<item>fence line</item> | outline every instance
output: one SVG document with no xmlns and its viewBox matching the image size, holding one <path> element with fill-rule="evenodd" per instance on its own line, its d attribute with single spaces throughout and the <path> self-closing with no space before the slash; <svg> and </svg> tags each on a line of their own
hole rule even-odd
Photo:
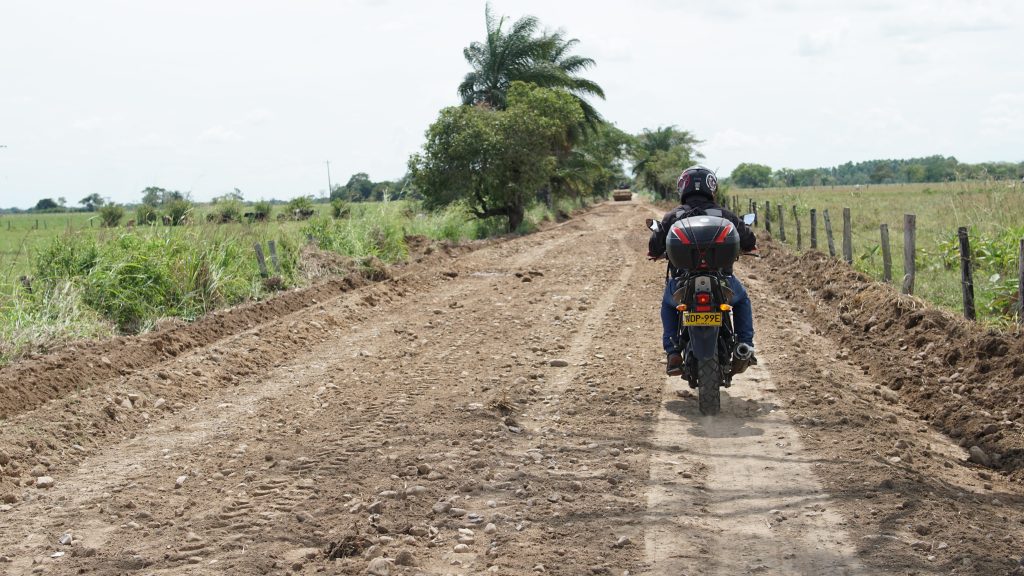
<svg viewBox="0 0 1024 576">
<path fill-rule="evenodd" d="M 977 314 L 973 275 L 973 263 L 968 228 L 960 227 L 957 231 L 959 252 L 963 314 L 967 319 L 976 320 Z M 916 263 L 916 214 L 905 214 L 903 225 L 903 256 L 904 274 L 901 281 L 900 290 L 902 294 L 914 295 L 917 268 Z M 892 267 L 892 250 L 889 226 L 883 222 L 879 227 L 880 243 L 878 248 L 872 248 L 867 257 L 872 257 L 879 247 L 882 255 L 882 281 L 891 284 L 893 280 Z M 1015 315 L 1017 325 L 1024 329 L 1024 237 L 1019 242 L 1017 289 L 1016 300 L 1011 307 L 1011 315 Z M 853 262 L 852 217 L 851 208 L 843 208 L 842 260 L 851 266 Z M 823 216 L 830 257 L 837 258 L 829 209 L 823 209 Z M 782 204 L 776 204 L 776 231 L 779 242 L 787 242 L 784 217 L 785 211 Z M 812 208 L 808 210 L 810 223 L 810 248 L 815 251 L 818 247 L 817 232 L 818 209 Z M 792 222 L 796 229 L 796 249 L 802 251 L 802 223 L 797 206 L 793 205 L 791 209 Z M 771 206 L 769 200 L 764 203 L 766 230 L 771 234 Z M 757 214 L 758 203 L 753 199 L 748 199 L 748 205 Z"/>
</svg>

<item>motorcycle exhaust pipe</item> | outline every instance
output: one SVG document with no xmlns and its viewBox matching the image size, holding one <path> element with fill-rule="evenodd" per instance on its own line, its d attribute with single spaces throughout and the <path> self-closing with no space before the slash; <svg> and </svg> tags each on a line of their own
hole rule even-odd
<svg viewBox="0 0 1024 576">
<path fill-rule="evenodd" d="M 741 360 L 748 360 L 753 354 L 754 348 L 749 345 L 745 343 L 739 343 L 734 350 L 734 357 Z"/>
</svg>

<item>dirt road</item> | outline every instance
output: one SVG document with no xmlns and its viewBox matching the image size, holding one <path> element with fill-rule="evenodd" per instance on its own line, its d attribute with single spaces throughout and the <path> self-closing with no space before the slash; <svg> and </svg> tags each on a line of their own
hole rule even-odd
<svg viewBox="0 0 1024 576">
<path fill-rule="evenodd" d="M 997 471 L 967 462 L 968 454 L 865 369 L 849 342 L 820 322 L 813 296 L 779 271 L 795 259 L 768 245 L 766 258 L 739 267 L 754 300 L 760 363 L 723 395 L 723 415 L 701 418 L 684 382 L 664 377 L 657 316 L 663 266 L 643 260 L 647 237 L 639 224 L 653 208 L 632 202 L 606 203 L 555 228 L 464 253 L 434 254 L 381 283 L 292 295 L 289 306 L 238 322 L 237 329 L 204 339 L 188 331 L 153 335 L 143 344 L 128 342 L 3 370 L 20 407 L 36 378 L 55 399 L 33 409 L 8 409 L 0 434 L 0 573 L 17 574 L 811 574 L 1007 574 L 1017 569 L 1024 530 L 1022 486 Z M 106 376 L 68 387 L 49 376 L 77 371 Z"/>
</svg>

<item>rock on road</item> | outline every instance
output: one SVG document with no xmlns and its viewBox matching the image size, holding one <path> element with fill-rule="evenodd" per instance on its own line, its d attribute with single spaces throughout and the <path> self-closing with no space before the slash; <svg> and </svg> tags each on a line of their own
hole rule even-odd
<svg viewBox="0 0 1024 576">
<path fill-rule="evenodd" d="M 6 420 L 0 434 L 0 573 L 17 574 L 674 574 L 1009 574 L 1022 551 L 1021 487 L 968 467 L 966 452 L 899 404 L 880 401 L 875 383 L 847 359 L 829 335 L 809 324 L 799 303 L 778 301 L 769 257 L 737 267 L 754 299 L 760 362 L 723 395 L 723 415 L 704 419 L 682 380 L 664 378 L 658 314 L 663 264 L 646 262 L 644 220 L 654 209 L 640 202 L 604 203 L 558 227 L 410 268 L 394 279 L 349 291 L 124 374 Z"/>
</svg>

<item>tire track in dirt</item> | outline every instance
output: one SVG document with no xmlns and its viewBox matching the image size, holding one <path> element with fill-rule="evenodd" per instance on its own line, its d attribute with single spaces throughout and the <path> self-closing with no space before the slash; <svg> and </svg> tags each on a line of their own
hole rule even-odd
<svg viewBox="0 0 1024 576">
<path fill-rule="evenodd" d="M 776 408 L 767 364 L 773 360 L 762 354 L 761 365 L 736 378 L 731 388 L 722 392 L 723 412 L 715 417 L 701 416 L 687 385 L 678 378 L 666 379 L 664 401 L 655 431 L 650 473 L 646 551 L 652 574 L 664 575 L 689 574 L 864 574 L 854 557 L 854 550 L 842 528 L 844 521 L 834 510 L 832 501 L 814 475 L 814 459 L 807 454 L 786 414 Z"/>
<path fill-rule="evenodd" d="M 694 391 L 680 378 L 666 378 L 653 438 L 645 552 L 652 575 L 703 574 L 865 574 L 855 559 L 855 551 L 843 529 L 844 520 L 835 512 L 833 503 L 814 474 L 816 461 L 803 447 L 798 433 L 774 395 L 771 366 L 786 361 L 761 347 L 758 353 L 760 363 L 734 379 L 731 387 L 722 391 L 722 413 L 710 418 L 699 414 Z M 776 341 L 779 317 L 755 305 L 755 324 L 759 342 Z M 751 294 L 764 292 L 769 288 L 754 278 L 744 280 Z M 744 278 L 745 266 L 737 265 L 737 276 Z"/>
</svg>

